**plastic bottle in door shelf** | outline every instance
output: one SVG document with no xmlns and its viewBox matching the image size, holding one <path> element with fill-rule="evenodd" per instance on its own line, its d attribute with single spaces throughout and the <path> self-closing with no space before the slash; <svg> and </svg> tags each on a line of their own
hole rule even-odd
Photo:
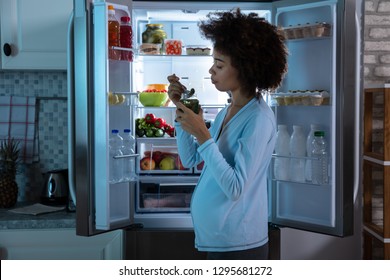
<svg viewBox="0 0 390 280">
<path fill-rule="evenodd" d="M 287 125 L 278 125 L 278 129 L 275 147 L 275 152 L 276 156 L 274 160 L 274 175 L 275 179 L 280 180 L 289 180 L 289 165 L 290 161 L 289 157 L 290 153 L 290 136 L 287 130 Z"/>
<path fill-rule="evenodd" d="M 306 154 L 308 158 L 305 163 L 305 175 L 306 181 L 311 182 L 312 180 L 312 172 L 311 159 L 310 159 L 312 155 L 312 143 L 314 139 L 314 132 L 318 130 L 319 130 L 319 126 L 314 124 L 311 124 L 310 129 L 310 131 L 307 137 L 306 144 Z"/>
<path fill-rule="evenodd" d="M 131 180 L 135 180 L 137 177 L 135 173 L 135 158 L 133 157 L 126 157 L 124 158 L 123 159 L 123 174 L 124 180 L 131 181 Z M 134 155 L 135 147 L 135 140 L 132 134 L 130 129 L 124 129 L 123 140 L 123 146 L 122 151 L 123 155 Z"/>
<path fill-rule="evenodd" d="M 115 183 L 119 182 L 123 180 L 123 160 L 120 158 L 115 158 L 115 156 L 121 156 L 123 155 L 122 150 L 123 142 L 123 138 L 119 135 L 119 131 L 115 129 L 113 129 L 109 140 L 109 164 L 110 168 L 109 173 L 109 179 L 110 183 Z"/>
<path fill-rule="evenodd" d="M 293 127 L 293 132 L 290 139 L 290 153 L 291 157 L 290 162 L 290 180 L 298 182 L 305 182 L 305 165 L 306 143 L 306 138 L 304 134 L 301 126 L 295 125 Z"/>
<path fill-rule="evenodd" d="M 120 59 L 120 52 L 121 51 L 112 49 L 111 47 L 119 47 L 120 43 L 119 39 L 120 33 L 120 26 L 118 21 L 115 16 L 115 11 L 113 6 L 112 5 L 108 5 L 108 44 L 109 50 L 108 48 L 109 59 L 118 60 Z"/>
<path fill-rule="evenodd" d="M 328 160 L 327 145 L 326 141 L 324 137 L 325 135 L 324 131 L 314 131 L 314 139 L 312 143 L 312 183 L 315 184 L 320 184 L 320 185 L 328 183 Z"/>
<path fill-rule="evenodd" d="M 132 48 L 132 38 L 133 34 L 132 27 L 130 23 L 130 17 L 126 16 L 122 16 L 124 17 L 121 17 L 120 32 L 120 46 L 124 48 Z M 121 60 L 129 61 L 133 61 L 133 52 L 131 51 L 121 50 Z"/>
</svg>

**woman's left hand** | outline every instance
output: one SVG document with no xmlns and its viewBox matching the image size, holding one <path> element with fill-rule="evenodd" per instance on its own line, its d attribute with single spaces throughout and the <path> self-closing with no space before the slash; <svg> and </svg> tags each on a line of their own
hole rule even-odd
<svg viewBox="0 0 390 280">
<path fill-rule="evenodd" d="M 203 111 L 201 107 L 199 113 L 200 114 L 196 114 L 190 109 L 180 102 L 177 102 L 176 105 L 177 108 L 176 113 L 176 121 L 181 124 L 182 129 L 196 137 L 199 144 L 200 145 L 209 139 L 211 136 L 207 128 L 203 118 Z"/>
</svg>

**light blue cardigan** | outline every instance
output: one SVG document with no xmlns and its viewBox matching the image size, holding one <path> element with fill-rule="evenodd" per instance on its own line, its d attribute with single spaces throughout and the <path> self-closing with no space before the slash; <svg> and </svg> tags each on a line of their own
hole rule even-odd
<svg viewBox="0 0 390 280">
<path fill-rule="evenodd" d="M 228 106 L 220 111 L 210 129 L 212 138 L 199 146 L 194 137 L 181 129 L 180 123 L 175 123 L 179 154 L 184 166 L 192 167 L 204 160 L 205 164 L 191 201 L 191 211 L 195 233 L 195 247 L 201 251 L 230 251 L 243 250 L 258 247 L 265 244 L 268 240 L 267 173 L 268 168 L 274 148 L 276 135 L 276 126 L 274 114 L 262 98 L 258 100 L 254 98 L 241 109 L 229 122 L 218 137 Z"/>
</svg>

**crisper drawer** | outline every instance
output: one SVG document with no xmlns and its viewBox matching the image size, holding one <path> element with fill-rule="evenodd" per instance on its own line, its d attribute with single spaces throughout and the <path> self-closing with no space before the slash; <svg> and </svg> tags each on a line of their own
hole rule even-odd
<svg viewBox="0 0 390 280">
<path fill-rule="evenodd" d="M 137 152 L 139 155 L 138 162 L 137 166 L 139 174 L 184 174 L 193 173 L 193 168 L 184 168 L 179 157 L 175 138 L 137 138 Z"/>
<path fill-rule="evenodd" d="M 136 210 L 138 213 L 149 212 L 189 212 L 192 195 L 198 180 L 198 176 L 141 176 L 137 187 L 136 196 Z"/>
</svg>

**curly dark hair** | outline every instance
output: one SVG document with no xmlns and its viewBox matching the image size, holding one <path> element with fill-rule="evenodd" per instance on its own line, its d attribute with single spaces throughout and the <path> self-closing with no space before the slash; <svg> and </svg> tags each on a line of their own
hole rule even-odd
<svg viewBox="0 0 390 280">
<path fill-rule="evenodd" d="M 282 80 L 287 70 L 287 58 L 288 52 L 284 42 L 285 40 L 284 36 L 278 31 L 277 27 L 269 23 L 255 13 L 243 14 L 238 8 L 229 12 L 214 12 L 207 15 L 207 19 L 199 22 L 199 27 L 201 34 L 205 39 L 209 39 L 213 44 L 215 49 L 231 58 L 232 66 L 238 70 L 239 74 L 239 78 L 242 83 L 243 89 L 250 95 L 254 94 L 258 99 L 264 90 L 272 90 L 280 86 Z"/>
</svg>

